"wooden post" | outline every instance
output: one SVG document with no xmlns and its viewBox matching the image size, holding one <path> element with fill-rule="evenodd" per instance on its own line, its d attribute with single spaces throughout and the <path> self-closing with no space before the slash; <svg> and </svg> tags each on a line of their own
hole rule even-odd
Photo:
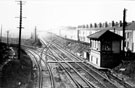
<svg viewBox="0 0 135 88">
<path fill-rule="evenodd" d="M 22 24 L 22 1 L 18 1 L 20 2 L 20 17 L 19 30 L 19 40 L 18 53 L 18 59 L 20 59 L 20 55 L 21 43 L 21 36 Z"/>
</svg>

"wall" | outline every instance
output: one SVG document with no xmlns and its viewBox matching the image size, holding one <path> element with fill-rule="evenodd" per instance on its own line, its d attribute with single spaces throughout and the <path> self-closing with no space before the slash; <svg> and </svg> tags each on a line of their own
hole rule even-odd
<svg viewBox="0 0 135 88">
<path fill-rule="evenodd" d="M 85 28 L 81 28 L 77 29 L 79 30 L 79 37 L 80 41 L 82 41 L 88 43 L 90 42 L 88 38 L 86 37 L 96 32 L 98 31 L 96 30 L 87 28 L 83 29 Z"/>
<path fill-rule="evenodd" d="M 99 45 L 101 44 L 100 41 L 93 40 L 89 41 L 91 42 L 91 49 L 93 49 L 99 51 L 100 51 L 101 46 Z"/>
<path fill-rule="evenodd" d="M 121 61 L 121 59 L 120 54 L 117 54 L 105 53 L 102 52 L 102 58 L 101 63 L 101 67 L 109 68 L 113 68 L 119 65 Z"/>
<path fill-rule="evenodd" d="M 131 30 L 127 30 L 126 33 L 126 47 L 130 50 L 132 51 L 133 49 L 132 50 L 133 46 L 132 48 L 133 40 L 133 31 Z"/>
<path fill-rule="evenodd" d="M 91 50 L 90 55 L 89 63 L 90 62 L 98 66 L 100 66 L 101 61 L 99 60 L 101 59 L 100 56 L 100 52 L 93 50 Z"/>
</svg>

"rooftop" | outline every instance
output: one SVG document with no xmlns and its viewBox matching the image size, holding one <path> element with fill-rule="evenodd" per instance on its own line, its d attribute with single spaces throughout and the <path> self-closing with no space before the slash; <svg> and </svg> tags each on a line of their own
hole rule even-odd
<svg viewBox="0 0 135 88">
<path fill-rule="evenodd" d="M 120 36 L 121 35 L 115 34 L 115 33 L 108 30 L 103 30 L 99 31 L 95 33 L 88 36 L 87 37 L 91 39 L 95 39 L 100 40 L 104 38 L 109 39 L 117 39 L 115 40 L 120 39 L 124 38 Z"/>
<path fill-rule="evenodd" d="M 127 28 L 125 29 L 130 30 L 128 29 L 132 30 L 135 30 L 135 22 L 134 21 L 125 27 Z"/>
</svg>

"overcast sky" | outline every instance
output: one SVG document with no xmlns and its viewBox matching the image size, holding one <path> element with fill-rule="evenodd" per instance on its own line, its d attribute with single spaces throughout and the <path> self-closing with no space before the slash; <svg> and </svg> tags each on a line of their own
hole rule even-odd
<svg viewBox="0 0 135 88">
<path fill-rule="evenodd" d="M 129 22 L 132 22 L 130 21 L 135 20 L 135 9 L 134 11 L 135 5 L 135 1 L 133 0 L 22 0 L 25 1 L 23 7 L 23 16 L 27 17 L 24 19 L 23 20 L 23 26 L 26 28 L 24 28 L 22 33 L 25 35 L 30 33 L 30 32 L 34 30 L 35 26 L 37 26 L 37 30 L 41 30 L 39 31 L 50 29 L 57 28 L 61 26 L 76 26 L 80 25 L 93 23 L 97 22 L 97 23 L 106 21 L 111 22 L 112 20 L 117 21 L 122 20 L 123 14 L 123 9 L 126 8 L 127 10 L 127 16 L 126 20 Z M 14 33 L 18 33 L 18 29 L 16 28 L 19 24 L 19 19 L 15 18 L 15 17 L 19 16 L 19 4 L 18 6 L 16 0 L 0 0 L 0 24 L 2 24 L 3 28 L 3 32 L 9 30 L 11 34 Z"/>
</svg>

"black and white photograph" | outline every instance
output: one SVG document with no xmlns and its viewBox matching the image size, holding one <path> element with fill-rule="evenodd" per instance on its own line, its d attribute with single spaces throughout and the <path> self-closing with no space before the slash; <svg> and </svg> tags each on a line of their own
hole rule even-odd
<svg viewBox="0 0 135 88">
<path fill-rule="evenodd" d="M 0 88 L 135 88 L 135 0 L 0 0 Z"/>
</svg>

